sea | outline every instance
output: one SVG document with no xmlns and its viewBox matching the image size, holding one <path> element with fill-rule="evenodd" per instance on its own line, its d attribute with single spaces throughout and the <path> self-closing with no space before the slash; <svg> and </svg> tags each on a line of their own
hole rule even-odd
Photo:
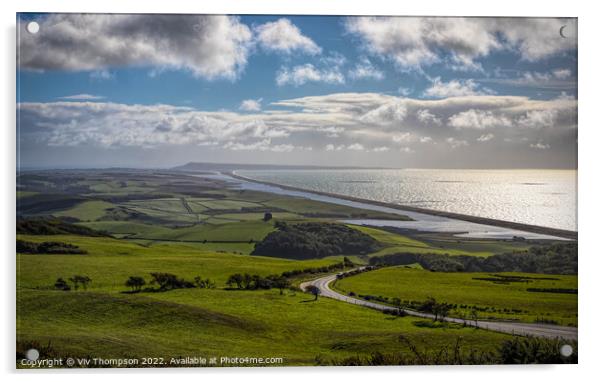
<svg viewBox="0 0 602 382">
<path fill-rule="evenodd" d="M 577 170 L 468 170 L 402 169 L 290 170 L 252 170 L 237 171 L 238 175 L 257 180 L 310 190 L 355 197 L 364 199 L 417 207 L 554 228 L 577 231 Z"/>
</svg>

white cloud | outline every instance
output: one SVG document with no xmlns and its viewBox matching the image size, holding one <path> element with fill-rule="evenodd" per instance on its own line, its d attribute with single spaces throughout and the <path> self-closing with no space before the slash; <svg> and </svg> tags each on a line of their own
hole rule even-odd
<svg viewBox="0 0 602 382">
<path fill-rule="evenodd" d="M 384 73 L 375 67 L 367 58 L 363 58 L 356 65 L 348 74 L 350 78 L 357 80 L 358 79 L 369 79 L 380 80 L 384 79 Z"/>
<path fill-rule="evenodd" d="M 340 151 L 344 149 L 345 147 L 344 145 L 340 145 L 336 146 L 333 144 L 327 144 L 325 148 L 327 152 L 328 151 Z"/>
<path fill-rule="evenodd" d="M 220 78 L 235 79 L 246 65 L 252 38 L 251 30 L 236 17 L 229 16 L 116 14 L 49 14 L 38 21 L 42 32 L 35 35 L 25 32 L 26 21 L 19 22 L 20 36 L 18 54 L 18 64 L 21 69 L 44 70 L 90 71 L 99 73 L 98 78 L 104 78 L 109 68 L 128 67 L 146 67 L 164 69 L 186 69 L 196 76 L 209 79 Z"/>
<path fill-rule="evenodd" d="M 449 125 L 456 128 L 463 129 L 461 128 L 470 129 L 485 129 L 503 126 L 511 126 L 512 122 L 509 118 L 503 115 L 496 115 L 490 111 L 484 111 L 472 109 L 454 115 L 449 118 Z"/>
<path fill-rule="evenodd" d="M 530 144 L 530 147 L 536 149 L 543 150 L 551 148 L 549 144 L 545 144 L 540 141 L 534 144 Z"/>
<path fill-rule="evenodd" d="M 566 79 L 570 77 L 572 72 L 570 71 L 572 70 L 568 69 L 564 68 L 566 69 L 557 69 L 552 71 L 552 72 L 554 76 L 555 77 L 559 79 Z"/>
<path fill-rule="evenodd" d="M 299 86 L 309 82 L 322 82 L 332 84 L 342 84 L 346 81 L 344 77 L 337 67 L 329 69 L 318 69 L 312 64 L 297 65 L 291 69 L 283 68 L 277 73 L 276 80 L 277 85 L 282 86 L 288 84 L 292 84 L 296 86 Z"/>
<path fill-rule="evenodd" d="M 446 82 L 441 81 L 440 77 L 437 77 L 432 80 L 431 86 L 424 91 L 424 95 L 428 97 L 441 98 L 464 96 L 469 96 L 489 94 L 493 94 L 492 90 L 485 88 L 478 90 L 479 86 L 473 79 L 463 80 L 453 80 Z"/>
<path fill-rule="evenodd" d="M 380 147 L 375 147 L 370 150 L 370 151 L 375 152 L 387 152 L 391 149 L 387 146 L 378 146 Z"/>
<path fill-rule="evenodd" d="M 373 152 L 374 148 L 389 147 L 391 151 L 407 148 L 426 158 L 445 156 L 453 148 L 484 140 L 489 133 L 495 133 L 495 139 L 501 142 L 508 138 L 515 142 L 526 142 L 520 146 L 529 152 L 529 143 L 545 142 L 551 146 L 550 152 L 574 149 L 576 122 L 577 100 L 570 98 L 538 100 L 520 96 L 472 96 L 441 99 L 413 99 L 375 93 L 335 93 L 278 101 L 270 104 L 278 109 L 242 112 L 228 111 L 204 111 L 193 108 L 168 105 L 135 105 L 98 101 L 91 102 L 69 101 L 18 104 L 20 133 L 24 141 L 31 140 L 48 147 L 59 146 L 130 148 L 174 148 L 178 146 L 208 146 L 218 150 L 273 152 L 298 152 L 318 147 L 341 156 L 353 156 L 353 152 Z M 508 145 L 492 148 L 492 153 L 510 149 Z M 453 155 L 468 155 L 475 152 L 467 148 Z M 520 150 L 519 146 L 512 144 L 512 150 Z M 430 122 L 434 118 L 438 119 L 442 124 Z M 525 155 L 528 160 L 528 154 L 521 152 L 514 155 Z"/>
<path fill-rule="evenodd" d="M 344 128 L 340 127 L 330 126 L 326 126 L 328 127 L 319 127 L 317 130 L 321 132 L 326 133 L 327 137 L 334 138 L 336 138 L 340 136 L 340 134 L 344 132 Z"/>
<path fill-rule="evenodd" d="M 430 124 L 438 126 L 442 124 L 442 120 L 433 114 L 427 109 L 419 109 L 416 114 L 419 121 L 424 124 Z"/>
<path fill-rule="evenodd" d="M 412 93 L 412 89 L 404 87 L 399 87 L 398 89 L 398 93 L 402 95 L 407 97 L 408 96 Z"/>
<path fill-rule="evenodd" d="M 451 137 L 447 137 L 446 141 L 453 149 L 464 146 L 468 146 L 468 142 L 465 140 L 459 140 L 455 138 Z"/>
<path fill-rule="evenodd" d="M 59 99 L 72 100 L 100 100 L 106 98 L 103 96 L 93 95 L 83 93 L 85 94 L 80 94 L 72 95 L 68 96 L 58 97 Z"/>
<path fill-rule="evenodd" d="M 502 50 L 516 51 L 524 60 L 535 61 L 571 49 L 576 49 L 576 38 L 558 39 L 558 30 L 563 25 L 567 25 L 567 30 L 573 30 L 577 27 L 574 19 L 476 18 L 443 17 L 439 18 L 421 17 L 348 17 L 345 25 L 347 30 L 361 39 L 366 50 L 371 53 L 391 60 L 402 69 L 420 68 L 440 61 L 448 54 L 451 60 L 450 68 L 468 70 L 482 70 L 476 59 L 488 56 L 492 52 Z"/>
<path fill-rule="evenodd" d="M 260 99 L 251 99 L 243 100 L 240 105 L 238 109 L 245 111 L 259 111 L 261 110 L 261 106 L 262 98 L 258 98 Z"/>
<path fill-rule="evenodd" d="M 96 80 L 99 81 L 112 79 L 116 76 L 115 75 L 109 71 L 105 69 L 101 70 L 98 70 L 92 71 L 89 75 L 92 80 Z"/>
<path fill-rule="evenodd" d="M 519 73 L 518 77 L 512 78 L 503 77 L 501 78 L 483 79 L 482 81 L 504 84 L 517 86 L 528 87 L 557 88 L 576 88 L 575 82 L 571 78 L 572 73 L 570 69 L 565 69 L 561 68 L 550 71 L 539 72 L 537 71 L 528 71 Z"/>
<path fill-rule="evenodd" d="M 407 115 L 407 107 L 405 102 L 401 100 L 396 100 L 382 104 L 383 105 L 371 110 L 360 116 L 360 120 L 365 123 L 368 123 L 382 125 L 391 124 L 403 121 Z"/>
<path fill-rule="evenodd" d="M 272 144 L 270 139 L 263 139 L 265 140 L 257 141 L 252 143 L 228 142 L 222 147 L 234 151 L 262 151 L 285 152 L 290 152 L 294 150 L 295 146 L 289 144 L 285 144 L 273 145 Z"/>
<path fill-rule="evenodd" d="M 484 134 L 477 138 L 477 141 L 482 142 L 486 142 L 491 140 L 495 137 L 494 134 L 488 133 L 489 134 Z"/>
<path fill-rule="evenodd" d="M 546 127 L 552 127 L 555 123 L 557 116 L 557 110 L 530 110 L 525 113 L 525 115 L 521 116 L 517 121 L 518 125 L 524 127 L 538 129 Z"/>
<path fill-rule="evenodd" d="M 365 150 L 364 146 L 362 144 L 358 143 L 355 143 L 348 145 L 347 148 L 349 150 L 357 151 L 361 151 Z"/>
<path fill-rule="evenodd" d="M 265 23 L 255 28 L 257 35 L 257 39 L 262 47 L 267 50 L 272 51 L 283 52 L 289 54 L 295 51 L 299 51 L 313 55 L 321 53 L 321 48 L 310 38 L 302 34 L 298 27 L 293 24 L 289 19 L 283 18 L 276 21 Z"/>
</svg>

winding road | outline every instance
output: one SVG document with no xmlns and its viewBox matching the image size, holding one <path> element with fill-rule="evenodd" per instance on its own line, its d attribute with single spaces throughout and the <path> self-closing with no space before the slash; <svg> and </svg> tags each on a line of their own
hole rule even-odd
<svg viewBox="0 0 602 382">
<path fill-rule="evenodd" d="M 569 327 L 545 324 L 536 324 L 516 322 L 480 320 L 476 321 L 450 317 L 438 318 L 447 322 L 463 324 L 488 330 L 516 335 L 527 336 L 534 336 L 550 338 L 561 338 L 567 340 L 577 340 L 577 335 L 578 331 L 576 327 Z M 314 280 L 301 283 L 300 287 L 304 292 L 311 284 L 319 288 L 321 296 L 381 311 L 395 309 L 391 306 L 363 300 L 344 295 L 330 289 L 330 284 L 337 279 L 337 274 L 325 276 Z M 405 313 L 409 315 L 423 318 L 434 319 L 434 315 L 428 313 L 424 313 L 412 310 L 404 309 Z"/>
</svg>

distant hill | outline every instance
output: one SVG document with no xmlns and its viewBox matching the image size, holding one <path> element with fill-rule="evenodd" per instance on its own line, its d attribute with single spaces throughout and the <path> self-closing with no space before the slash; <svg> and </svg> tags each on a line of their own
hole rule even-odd
<svg viewBox="0 0 602 382">
<path fill-rule="evenodd" d="M 339 166 L 322 166 L 300 165 L 282 165 L 260 164 L 249 164 L 227 163 L 190 162 L 184 165 L 173 167 L 172 170 L 181 171 L 192 171 L 196 172 L 215 171 L 225 172 L 237 170 L 298 170 L 334 169 L 344 170 L 347 169 L 374 169 L 374 167 L 361 167 Z"/>
</svg>

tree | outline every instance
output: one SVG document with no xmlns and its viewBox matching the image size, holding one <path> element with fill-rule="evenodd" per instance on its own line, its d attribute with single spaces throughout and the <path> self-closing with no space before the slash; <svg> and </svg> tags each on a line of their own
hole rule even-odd
<svg viewBox="0 0 602 382">
<path fill-rule="evenodd" d="M 196 276 L 194 279 L 196 285 L 200 288 L 212 289 L 215 288 L 215 284 L 210 278 L 204 279 L 199 276 Z"/>
<path fill-rule="evenodd" d="M 263 220 L 267 222 L 268 221 L 272 219 L 272 217 L 273 217 L 271 212 L 265 212 L 264 215 Z"/>
<path fill-rule="evenodd" d="M 246 272 L 243 276 L 242 280 L 242 284 L 245 289 L 251 289 L 251 288 L 253 281 L 253 276 L 247 273 Z"/>
<path fill-rule="evenodd" d="M 397 307 L 399 315 L 402 311 L 402 303 L 400 298 L 396 297 L 391 299 L 391 303 L 396 307 Z"/>
<path fill-rule="evenodd" d="M 74 277 L 69 278 L 69 282 L 70 280 L 74 285 L 74 290 L 78 290 L 80 284 L 81 284 L 85 291 L 86 290 L 88 285 L 92 280 L 87 276 L 77 275 L 72 276 Z"/>
<path fill-rule="evenodd" d="M 176 275 L 168 273 L 151 272 L 152 279 L 151 284 L 158 284 L 160 290 L 164 290 L 177 288 L 179 283 Z"/>
<path fill-rule="evenodd" d="M 227 285 L 231 287 L 232 287 L 235 283 L 238 289 L 242 289 L 243 276 L 239 273 L 237 273 L 230 276 L 229 277 L 227 281 Z"/>
<path fill-rule="evenodd" d="M 284 289 L 289 288 L 291 284 L 289 280 L 286 278 L 281 276 L 273 280 L 273 285 L 280 290 L 280 295 L 284 295 L 283 294 Z"/>
<path fill-rule="evenodd" d="M 478 312 L 477 310 L 473 308 L 471 311 L 470 316 L 473 321 L 474 321 L 476 327 L 478 324 Z"/>
<path fill-rule="evenodd" d="M 439 303 L 434 306 L 435 321 L 439 318 L 440 320 L 444 320 L 442 319 L 447 316 L 452 307 L 450 304 L 444 303 Z"/>
<path fill-rule="evenodd" d="M 55 283 L 54 286 L 56 289 L 60 290 L 67 291 L 71 290 L 71 288 L 67 282 L 62 278 L 58 278 Z"/>
<path fill-rule="evenodd" d="M 346 267 L 351 267 L 351 268 L 355 266 L 355 265 L 349 258 L 345 256 L 343 260 L 343 266 Z"/>
<path fill-rule="evenodd" d="M 313 285 L 309 285 L 306 289 L 306 291 L 307 291 L 314 295 L 314 301 L 316 301 L 321 293 L 321 291 L 317 286 Z"/>
<path fill-rule="evenodd" d="M 130 276 L 126 282 L 125 281 L 125 286 L 131 288 L 133 292 L 140 292 L 141 288 L 146 284 L 146 282 L 144 278 L 139 276 Z"/>
</svg>

